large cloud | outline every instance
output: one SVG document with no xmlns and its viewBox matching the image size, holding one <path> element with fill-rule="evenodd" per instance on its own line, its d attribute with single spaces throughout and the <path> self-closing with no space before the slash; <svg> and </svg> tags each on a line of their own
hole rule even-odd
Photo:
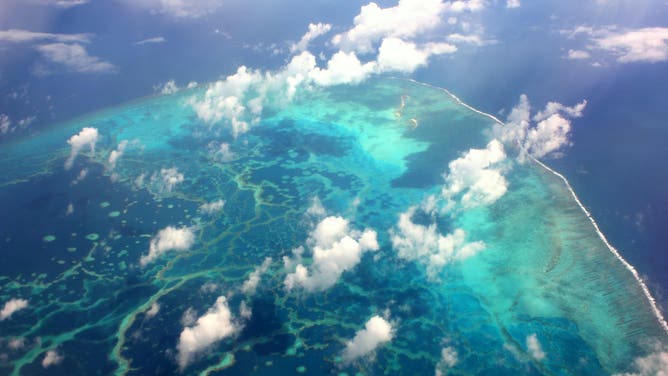
<svg viewBox="0 0 668 376">
<path fill-rule="evenodd" d="M 151 240 L 148 254 L 141 257 L 140 264 L 144 266 L 160 257 L 163 254 L 171 250 L 182 251 L 188 250 L 195 243 L 195 235 L 193 229 L 189 227 L 176 228 L 171 226 L 169 226 L 159 231 Z"/>
<path fill-rule="evenodd" d="M 495 126 L 495 135 L 506 144 L 519 149 L 519 160 L 524 161 L 527 157 L 538 158 L 549 156 L 558 156 L 559 151 L 570 144 L 571 118 L 579 118 L 587 104 L 586 100 L 571 107 L 566 106 L 556 102 L 549 102 L 543 110 L 538 112 L 532 119 L 529 101 L 526 95 L 522 95 L 518 104 L 511 112 L 505 124 Z"/>
<path fill-rule="evenodd" d="M 116 67 L 112 64 L 102 60 L 94 56 L 90 56 L 84 47 L 80 44 L 51 43 L 53 44 L 40 45 L 36 47 L 37 51 L 41 53 L 44 58 L 51 62 L 63 65 L 72 71 L 82 73 L 111 73 L 116 71 Z"/>
<path fill-rule="evenodd" d="M 313 260 L 312 264 L 308 267 L 302 264 L 301 256 L 303 252 L 303 247 L 298 248 L 293 251 L 295 259 L 284 258 L 286 269 L 295 269 L 285 277 L 284 284 L 288 290 L 301 287 L 308 291 L 323 291 L 334 285 L 345 271 L 353 269 L 360 261 L 363 253 L 370 250 L 374 251 L 379 249 L 376 232 L 367 228 L 362 232 L 350 229 L 348 220 L 341 217 L 329 216 L 320 221 L 311 233 L 307 242 L 312 252 Z"/>
<path fill-rule="evenodd" d="M 419 35 L 435 29 L 442 24 L 442 14 L 446 12 L 457 13 L 467 11 L 477 11 L 482 9 L 484 2 L 479 0 L 443 2 L 442 0 L 400 0 L 395 7 L 381 8 L 376 4 L 372 2 L 362 7 L 359 14 L 354 18 L 354 26 L 350 29 L 333 37 L 331 42 L 336 46 L 346 51 L 354 51 L 362 53 L 368 53 L 373 52 L 374 44 L 386 37 L 395 37 L 405 39 L 412 39 Z"/>
<path fill-rule="evenodd" d="M 6 302 L 2 310 L 0 310 L 0 322 L 10 318 L 15 312 L 19 311 L 28 307 L 28 301 L 24 299 L 13 298 Z"/>
<path fill-rule="evenodd" d="M 445 184 L 442 190 L 442 195 L 448 203 L 446 207 L 450 209 L 455 207 L 455 199 L 459 199 L 461 205 L 464 209 L 492 204 L 506 193 L 508 184 L 501 172 L 500 163 L 504 161 L 506 157 L 503 146 L 498 140 L 491 140 L 485 149 L 471 149 L 461 157 L 449 163 L 449 171 L 444 176 Z"/>
<path fill-rule="evenodd" d="M 437 277 L 444 266 L 454 261 L 466 259 L 484 250 L 486 246 L 483 241 L 471 242 L 466 242 L 466 232 L 461 229 L 456 229 L 451 233 L 444 236 L 438 233 L 435 223 L 428 226 L 414 223 L 412 219 L 417 209 L 416 207 L 411 207 L 405 212 L 400 214 L 396 227 L 390 231 L 392 245 L 400 258 L 407 260 L 416 260 L 426 266 L 428 276 L 433 279 Z"/>
<path fill-rule="evenodd" d="M 615 26 L 602 27 L 598 28 L 587 26 L 579 26 L 572 30 L 563 31 L 573 37 L 579 34 L 584 34 L 589 36 L 589 42 L 586 47 L 590 52 L 601 51 L 609 53 L 620 63 L 630 63 L 643 62 L 652 63 L 666 61 L 668 60 L 668 28 L 662 27 L 651 27 L 635 29 L 621 29 Z M 584 58 L 589 56 L 580 53 L 578 57 Z"/>
<path fill-rule="evenodd" d="M 225 296 L 219 296 L 212 307 L 203 316 L 199 317 L 193 326 L 184 328 L 180 335 L 177 347 L 178 354 L 177 359 L 180 368 L 183 369 L 190 363 L 195 355 L 203 351 L 215 343 L 232 336 L 236 335 L 242 328 L 242 324 L 235 319 L 232 314 Z"/>
<path fill-rule="evenodd" d="M 380 346 L 387 342 L 391 341 L 394 335 L 394 331 L 390 322 L 379 316 L 374 316 L 365 323 L 365 328 L 358 331 L 353 339 L 346 343 L 346 347 L 341 358 L 346 362 L 350 362 L 358 358 L 371 354 Z"/>
<path fill-rule="evenodd" d="M 362 63 L 358 58 L 354 52 L 349 52 L 339 51 L 333 55 L 331 59 L 327 62 L 327 69 L 315 68 L 308 74 L 317 85 L 327 86 L 346 84 L 356 84 L 361 82 L 367 78 L 375 70 L 376 66 L 375 62 Z"/>
<path fill-rule="evenodd" d="M 398 38 L 391 37 L 383 39 L 379 49 L 379 53 L 377 59 L 379 72 L 392 71 L 408 73 L 415 71 L 419 67 L 427 65 L 430 56 L 436 54 L 451 53 L 457 50 L 456 46 L 445 43 L 433 43 L 420 47 L 411 42 L 406 42 Z"/>
<path fill-rule="evenodd" d="M 84 147 L 88 146 L 93 154 L 95 150 L 95 145 L 98 140 L 99 136 L 98 129 L 90 127 L 85 127 L 77 134 L 72 136 L 67 142 L 71 147 L 70 155 L 65 164 L 65 169 L 70 169 L 72 166 L 74 161 L 78 154 Z"/>
</svg>

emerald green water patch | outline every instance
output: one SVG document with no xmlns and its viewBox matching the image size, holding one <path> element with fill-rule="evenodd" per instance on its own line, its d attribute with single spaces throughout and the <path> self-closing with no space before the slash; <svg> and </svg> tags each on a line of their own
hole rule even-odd
<svg viewBox="0 0 668 376">
<path fill-rule="evenodd" d="M 13 221 L 3 218 L 0 226 L 10 240 L 1 244 L 0 304 L 14 297 L 29 300 L 29 307 L 0 322 L 0 373 L 38 374 L 45 351 L 55 348 L 65 356 L 61 366 L 71 374 L 248 374 L 432 374 L 443 365 L 443 349 L 457 353 L 457 361 L 448 368 L 454 374 L 539 374 L 552 375 L 611 374 L 631 371 L 634 359 L 653 351 L 652 342 L 666 344 L 666 337 L 634 277 L 605 246 L 561 179 L 538 165 L 514 161 L 511 149 L 503 171 L 509 190 L 498 201 L 486 206 L 431 211 L 420 206 L 429 195 L 440 195 L 449 163 L 472 148 L 481 149 L 488 143 L 493 120 L 462 105 L 442 91 L 405 80 L 379 79 L 357 85 L 299 91 L 291 104 L 269 107 L 263 118 L 235 140 L 225 124 L 203 124 L 187 100 L 200 92 L 149 99 L 94 114 L 0 151 L 0 167 L 9 171 L 0 187 L 0 204 L 15 214 Z M 380 250 L 367 252 L 326 291 L 314 293 L 286 290 L 284 256 L 293 257 L 293 248 L 306 247 L 301 262 L 313 264 L 314 227 L 326 215 L 348 218 L 352 239 L 367 228 L 376 230 Z M 485 248 L 467 258 L 454 258 L 431 274 L 424 261 L 400 258 L 390 239 L 401 214 L 413 207 L 422 207 L 412 220 L 425 226 L 434 224 L 442 237 L 458 229 L 465 231 L 467 242 L 482 242 Z M 181 333 L 210 311 L 219 297 L 225 295 L 235 332 L 197 352 L 182 370 L 177 363 Z M 346 362 L 343 351 L 371 317 L 378 315 L 392 323 L 392 339 L 378 347 L 372 355 Z M 102 134 L 94 156 L 80 155 L 73 170 L 63 173 L 63 163 L 68 154 L 66 139 L 84 126 L 96 126 Z M 162 240 L 158 234 L 168 227 L 192 230 L 192 241 Z M 112 172 L 107 169 L 108 154 L 123 140 L 130 142 Z M 184 176 L 166 190 L 162 170 L 174 169 Z M 70 185 L 80 168 L 88 168 L 94 178 Z M 5 345 L 10 338 L 25 338 L 24 348 L 8 351 Z M 214 153 L 225 142 L 234 156 L 224 161 Z M 201 205 L 224 200 L 221 210 L 210 214 Z M 158 249 L 165 250 L 149 263 L 141 264 L 140 258 Z M 272 260 L 263 272 L 257 272 L 267 257 Z M 76 210 L 65 215 L 70 200 Z"/>
</svg>

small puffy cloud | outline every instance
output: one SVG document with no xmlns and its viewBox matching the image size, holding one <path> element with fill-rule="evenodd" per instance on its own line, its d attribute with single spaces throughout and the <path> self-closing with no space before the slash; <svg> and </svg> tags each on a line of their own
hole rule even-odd
<svg viewBox="0 0 668 376">
<path fill-rule="evenodd" d="M 38 32 L 34 32 L 26 30 L 16 29 L 11 29 L 7 30 L 0 30 L 0 43 L 4 42 L 17 43 L 49 42 L 68 43 L 86 43 L 90 42 L 91 36 L 90 34 L 59 34 Z"/>
<path fill-rule="evenodd" d="M 96 128 L 89 127 L 85 127 L 77 134 L 72 136 L 67 142 L 71 147 L 70 155 L 65 163 L 65 168 L 69 170 L 72 166 L 74 161 L 78 154 L 84 147 L 88 146 L 92 154 L 95 152 L 95 145 L 99 138 L 99 134 Z"/>
<path fill-rule="evenodd" d="M 87 170 L 89 169 L 85 168 L 81 170 L 77 176 L 71 183 L 72 185 L 76 185 L 83 181 L 87 176 L 89 171 Z"/>
<path fill-rule="evenodd" d="M 301 258 L 303 251 L 302 247 L 293 250 L 294 259 L 284 258 L 286 268 L 295 270 L 286 276 L 284 283 L 288 290 L 301 287 L 308 291 L 323 291 L 333 286 L 345 271 L 353 269 L 360 261 L 363 253 L 370 250 L 374 251 L 379 249 L 376 232 L 367 228 L 363 233 L 349 228 L 349 221 L 341 217 L 329 216 L 320 221 L 311 233 L 307 242 L 312 252 L 313 263 L 309 266 L 303 265 Z"/>
<path fill-rule="evenodd" d="M 157 183 L 161 191 L 171 192 L 176 185 L 182 183 L 184 180 L 184 175 L 179 172 L 177 168 L 173 167 L 174 168 L 164 169 L 166 168 L 161 169 L 159 175 L 154 174 L 151 178 L 152 183 Z"/>
<path fill-rule="evenodd" d="M 521 5 L 521 4 L 520 0 L 507 0 L 506 3 L 506 7 L 511 9 L 515 8 L 519 8 Z"/>
<path fill-rule="evenodd" d="M 145 313 L 145 316 L 148 318 L 152 318 L 156 316 L 159 313 L 161 306 L 156 302 L 155 301 Z"/>
<path fill-rule="evenodd" d="M 627 373 L 617 374 L 614 376 L 663 376 L 668 375 L 668 348 L 659 346 L 655 346 L 654 352 L 646 356 L 636 358 L 633 363 L 635 371 Z"/>
<path fill-rule="evenodd" d="M 315 23 L 310 23 L 308 27 L 308 31 L 303 35 L 299 42 L 298 42 L 290 47 L 291 52 L 298 52 L 305 51 L 308 47 L 309 43 L 316 38 L 327 33 L 331 30 L 332 26 L 331 24 L 321 23 L 313 24 Z"/>
<path fill-rule="evenodd" d="M 12 123 L 10 119 L 7 115 L 3 114 L 0 114 L 0 134 L 5 134 L 11 131 L 12 129 L 11 127 Z"/>
<path fill-rule="evenodd" d="M 452 347 L 446 347 L 441 350 L 441 358 L 437 364 L 435 371 L 435 376 L 441 376 L 447 374 L 448 370 L 456 365 L 458 361 L 458 352 Z"/>
<path fill-rule="evenodd" d="M 572 60 L 578 60 L 589 59 L 592 55 L 588 52 L 583 50 L 579 50 L 569 49 L 566 58 Z"/>
<path fill-rule="evenodd" d="M 529 354 L 535 359 L 540 361 L 540 360 L 544 359 L 546 355 L 542 349 L 540 342 L 539 342 L 536 333 L 529 335 L 526 339 L 526 344 Z"/>
<path fill-rule="evenodd" d="M 205 350 L 215 343 L 239 333 L 242 328 L 242 324 L 235 319 L 232 314 L 225 296 L 219 296 L 212 307 L 202 316 L 197 319 L 193 326 L 184 328 L 180 335 L 177 346 L 178 355 L 177 360 L 180 368 L 183 369 L 192 361 L 193 357 Z"/>
<path fill-rule="evenodd" d="M 229 162 L 233 160 L 235 156 L 234 152 L 232 151 L 229 143 L 222 143 L 215 149 L 215 143 L 213 143 L 209 146 L 213 149 L 210 149 L 210 157 L 215 160 L 221 162 Z"/>
<path fill-rule="evenodd" d="M 219 211 L 224 207 L 225 201 L 221 199 L 214 201 L 200 205 L 199 210 L 201 212 L 202 212 L 206 214 L 213 214 Z"/>
<path fill-rule="evenodd" d="M 414 223 L 412 219 L 417 209 L 416 207 L 411 207 L 405 212 L 400 214 L 396 227 L 390 230 L 391 240 L 393 248 L 401 259 L 418 261 L 427 267 L 427 275 L 432 279 L 436 278 L 445 265 L 458 260 L 464 260 L 477 254 L 487 248 L 483 241 L 471 242 L 466 242 L 466 234 L 464 230 L 458 229 L 445 236 L 439 234 L 435 223 L 428 226 Z"/>
<path fill-rule="evenodd" d="M 326 213 L 326 211 L 322 204 L 320 200 L 316 195 L 315 197 L 313 197 L 311 201 L 311 205 L 307 210 L 306 214 L 309 216 L 316 217 L 323 217 Z"/>
<path fill-rule="evenodd" d="M 359 358 L 373 353 L 380 346 L 392 340 L 394 333 L 391 323 L 379 316 L 374 316 L 366 322 L 364 329 L 358 330 L 353 339 L 347 342 L 342 357 L 343 361 L 347 363 Z"/>
<path fill-rule="evenodd" d="M 144 266 L 160 257 L 163 254 L 169 251 L 184 251 L 189 249 L 195 242 L 195 235 L 193 229 L 189 227 L 176 228 L 171 226 L 169 226 L 159 231 L 151 240 L 148 254 L 141 257 L 140 264 Z"/>
<path fill-rule="evenodd" d="M 429 57 L 435 54 L 451 53 L 457 50 L 455 46 L 445 43 L 436 43 L 428 44 L 420 48 L 413 43 L 404 41 L 398 38 L 391 37 L 383 39 L 379 49 L 379 53 L 377 58 L 378 70 L 382 72 L 395 71 L 397 72 L 408 73 L 414 72 L 417 68 L 427 65 Z"/>
<path fill-rule="evenodd" d="M 520 163 L 529 157 L 534 158 L 541 158 L 547 156 L 558 156 L 558 152 L 565 147 L 570 145 L 570 137 L 571 123 L 569 119 L 581 117 L 587 104 L 586 100 L 571 107 L 566 106 L 556 102 L 549 102 L 543 110 L 538 112 L 533 118 L 534 123 L 532 123 L 530 103 L 526 95 L 522 95 L 518 104 L 511 112 L 505 124 L 495 126 L 495 135 L 507 145 L 519 148 L 519 157 Z"/>
<path fill-rule="evenodd" d="M 28 301 L 24 299 L 13 298 L 6 302 L 3 307 L 0 311 L 0 321 L 3 321 L 7 319 L 10 319 L 13 314 L 19 311 L 28 307 Z"/>
<path fill-rule="evenodd" d="M 46 352 L 41 364 L 43 368 L 48 368 L 52 366 L 60 364 L 64 358 L 65 357 L 56 350 L 50 350 Z"/>
<path fill-rule="evenodd" d="M 8 347 L 13 350 L 17 350 L 23 348 L 25 345 L 25 338 L 19 337 L 12 339 L 8 341 Z"/>
<path fill-rule="evenodd" d="M 110 153 L 108 160 L 109 169 L 111 170 L 115 169 L 116 165 L 116 164 L 121 156 L 123 155 L 126 148 L 128 144 L 128 140 L 123 140 L 118 144 L 117 148 Z"/>
<path fill-rule="evenodd" d="M 63 65 L 72 71 L 80 73 L 111 73 L 116 71 L 116 67 L 111 63 L 101 60 L 97 57 L 89 55 L 85 48 L 80 44 L 54 43 L 36 46 L 36 50 L 46 59 L 51 62 Z"/>
<path fill-rule="evenodd" d="M 323 69 L 316 67 L 310 72 L 310 76 L 316 84 L 323 86 L 330 86 L 344 84 L 357 84 L 361 82 L 374 72 L 376 66 L 375 62 L 362 63 L 358 58 L 354 52 L 337 51 L 327 63 L 327 68 Z"/>
<path fill-rule="evenodd" d="M 155 44 L 165 43 L 167 39 L 161 36 L 157 36 L 159 37 L 154 37 L 141 40 L 134 43 L 136 45 Z"/>
<path fill-rule="evenodd" d="M 124 0 L 129 6 L 141 8 L 149 10 L 153 14 L 163 14 L 177 19 L 198 18 L 204 16 L 213 12 L 223 5 L 224 0 Z"/>
<path fill-rule="evenodd" d="M 506 193 L 508 184 L 498 165 L 505 160 L 506 155 L 502 144 L 496 140 L 491 140 L 485 149 L 471 149 L 461 157 L 449 163 L 449 172 L 444 175 L 445 184 L 442 190 L 442 195 L 448 202 L 447 208 L 453 208 L 455 204 L 454 200 L 459 198 L 462 208 L 470 208 L 492 204 Z"/>
<path fill-rule="evenodd" d="M 271 258 L 267 257 L 259 267 L 258 267 L 252 272 L 244 283 L 241 289 L 244 294 L 249 295 L 254 295 L 261 280 L 262 274 L 266 273 L 268 269 L 271 264 L 272 260 Z"/>
<path fill-rule="evenodd" d="M 170 95 L 175 93 L 179 91 L 179 87 L 175 84 L 177 83 L 173 79 L 168 81 L 163 84 L 156 87 L 162 95 Z"/>
</svg>

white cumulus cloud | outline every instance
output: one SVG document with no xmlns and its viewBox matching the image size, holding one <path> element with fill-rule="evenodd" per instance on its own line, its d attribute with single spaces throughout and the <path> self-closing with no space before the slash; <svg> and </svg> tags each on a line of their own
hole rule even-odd
<svg viewBox="0 0 668 376">
<path fill-rule="evenodd" d="M 161 191 L 171 192 L 176 185 L 182 183 L 185 179 L 183 174 L 179 172 L 177 168 L 173 167 L 172 168 L 166 169 L 164 168 L 160 170 L 159 176 L 153 175 L 151 178 L 152 182 L 157 183 Z"/>
<path fill-rule="evenodd" d="M 442 190 L 442 195 L 448 203 L 446 208 L 453 208 L 455 204 L 455 199 L 459 199 L 462 208 L 470 208 L 492 204 L 506 193 L 508 184 L 501 172 L 500 164 L 507 158 L 502 144 L 496 140 L 491 140 L 485 149 L 471 149 L 461 157 L 449 163 L 449 171 L 444 176 L 445 184 Z"/>
<path fill-rule="evenodd" d="M 444 236 L 438 232 L 436 224 L 432 224 L 428 226 L 414 223 L 412 219 L 417 209 L 416 207 L 411 207 L 405 212 L 400 214 L 396 227 L 390 230 L 392 246 L 397 252 L 398 257 L 407 260 L 418 261 L 426 266 L 428 277 L 435 279 L 444 266 L 452 262 L 469 258 L 484 250 L 486 246 L 483 241 L 466 242 L 466 232 L 461 229 L 456 229 L 451 233 Z"/>
<path fill-rule="evenodd" d="M 123 140 L 118 144 L 117 148 L 110 153 L 108 160 L 109 169 L 111 170 L 115 169 L 117 163 L 120 157 L 123 155 L 128 144 L 128 140 Z"/>
<path fill-rule="evenodd" d="M 441 359 L 437 364 L 435 372 L 435 376 L 442 376 L 447 374 L 448 370 L 456 365 L 458 361 L 458 352 L 452 347 L 446 347 L 441 350 Z"/>
<path fill-rule="evenodd" d="M 3 307 L 0 311 L 0 322 L 10 318 L 15 313 L 19 311 L 28 307 L 28 301 L 24 299 L 13 298 L 6 302 Z"/>
<path fill-rule="evenodd" d="M 636 358 L 633 363 L 635 371 L 621 374 L 617 374 L 614 376 L 663 376 L 668 375 L 668 348 L 657 345 L 652 353 L 648 355 Z"/>
<path fill-rule="evenodd" d="M 200 211 L 206 214 L 213 214 L 219 211 L 224 207 L 225 201 L 221 199 L 214 201 L 200 205 L 199 210 Z"/>
<path fill-rule="evenodd" d="M 419 35 L 435 29 L 443 23 L 443 13 L 475 12 L 484 8 L 484 2 L 480 0 L 462 0 L 446 2 L 439 0 L 399 0 L 398 4 L 392 7 L 382 8 L 373 2 L 361 7 L 360 13 L 353 20 L 354 26 L 350 29 L 333 37 L 332 43 L 345 51 L 354 51 L 362 53 L 372 52 L 375 44 L 384 38 L 393 37 L 410 40 Z"/>
<path fill-rule="evenodd" d="M 291 46 L 291 52 L 298 52 L 305 51 L 308 47 L 309 43 L 316 38 L 327 33 L 331 30 L 332 26 L 331 24 L 321 23 L 313 24 L 315 23 L 310 23 L 308 27 L 308 31 L 303 35 L 299 42 Z"/>
<path fill-rule="evenodd" d="M 141 257 L 140 264 L 144 266 L 160 257 L 163 254 L 169 251 L 184 251 L 189 249 L 195 242 L 195 235 L 193 229 L 189 227 L 176 228 L 171 226 L 169 226 L 159 231 L 151 240 L 148 254 Z"/>
<path fill-rule="evenodd" d="M 366 323 L 364 329 L 358 330 L 353 339 L 347 342 L 345 350 L 343 352 L 342 359 L 346 362 L 350 362 L 356 359 L 373 353 L 380 346 L 392 340 L 394 333 L 391 323 L 381 317 L 376 315 L 369 319 Z"/>
<path fill-rule="evenodd" d="M 407 42 L 395 37 L 384 38 L 380 46 L 377 61 L 379 71 L 384 72 L 392 71 L 406 73 L 412 73 L 418 68 L 427 65 L 429 58 L 433 55 L 456 52 L 457 47 L 446 43 L 432 43 L 419 47 L 415 44 L 411 42 Z"/>
<path fill-rule="evenodd" d="M 65 163 L 65 168 L 69 170 L 72 166 L 74 161 L 78 154 L 84 147 L 88 146 L 92 154 L 95 152 L 95 145 L 99 138 L 99 134 L 96 128 L 89 127 L 85 127 L 77 134 L 72 136 L 67 142 L 71 147 L 70 155 Z"/>
<path fill-rule="evenodd" d="M 541 360 L 545 358 L 546 355 L 542 349 L 540 342 L 539 342 L 536 333 L 529 335 L 526 339 L 526 345 L 529 352 L 532 357 L 537 360 Z"/>
<path fill-rule="evenodd" d="M 200 353 L 212 345 L 226 338 L 236 335 L 242 328 L 242 324 L 235 319 L 232 314 L 225 296 L 219 296 L 212 307 L 202 316 L 197 319 L 193 326 L 184 328 L 180 335 L 177 346 L 178 355 L 177 358 L 180 369 L 183 369 L 192 361 L 193 357 Z"/>
<path fill-rule="evenodd" d="M 506 3 L 506 7 L 509 8 L 518 8 L 522 5 L 521 4 L 520 0 L 507 0 Z"/>
<path fill-rule="evenodd" d="M 566 106 L 556 102 L 549 102 L 544 109 L 531 118 L 531 109 L 527 95 L 522 95 L 518 104 L 511 112 L 505 125 L 496 125 L 495 130 L 495 135 L 508 146 L 519 148 L 519 161 L 524 161 L 527 157 L 540 158 L 548 156 L 558 156 L 559 151 L 570 144 L 571 119 L 581 117 L 587 104 L 586 100 L 571 107 Z"/>
<path fill-rule="evenodd" d="M 175 80 L 171 79 L 173 80 L 169 80 L 163 84 L 156 87 L 162 95 L 170 95 L 175 93 L 179 91 L 179 88 L 176 83 Z"/>
<path fill-rule="evenodd" d="M 341 217 L 329 216 L 320 221 L 311 233 L 307 242 L 312 252 L 313 263 L 307 267 L 302 263 L 301 256 L 303 248 L 298 248 L 293 251 L 295 259 L 283 258 L 287 269 L 295 269 L 285 277 L 284 284 L 288 290 L 301 287 L 308 291 L 320 291 L 328 289 L 335 284 L 344 272 L 352 269 L 360 262 L 363 253 L 370 250 L 374 251 L 379 249 L 376 231 L 367 229 L 362 232 L 350 229 L 349 221 Z"/>
<path fill-rule="evenodd" d="M 578 50 L 570 49 L 567 54 L 566 58 L 572 60 L 581 60 L 588 59 L 592 56 L 589 52 L 582 50 Z"/>
<path fill-rule="evenodd" d="M 50 350 L 46 352 L 41 364 L 43 368 L 48 368 L 52 366 L 60 364 L 64 358 L 65 357 L 56 350 Z"/>
<path fill-rule="evenodd" d="M 272 258 L 267 257 L 260 266 L 255 269 L 249 276 L 243 284 L 241 289 L 244 294 L 249 295 L 254 295 L 261 280 L 262 274 L 266 273 L 268 269 L 272 262 Z"/>
</svg>

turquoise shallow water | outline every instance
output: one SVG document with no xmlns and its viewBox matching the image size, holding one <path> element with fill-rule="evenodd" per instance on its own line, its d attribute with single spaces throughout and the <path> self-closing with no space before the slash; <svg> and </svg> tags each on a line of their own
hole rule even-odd
<svg viewBox="0 0 668 376">
<path fill-rule="evenodd" d="M 53 128 L 33 138 L 4 145 L 0 151 L 0 202 L 7 210 L 0 227 L 0 303 L 18 297 L 29 300 L 29 307 L 0 322 L 0 373 L 25 374 L 44 372 L 79 374 L 178 373 L 177 348 L 184 314 L 191 308 L 201 316 L 224 294 L 234 317 L 242 316 L 242 301 L 253 313 L 236 335 L 216 342 L 198 355 L 182 372 L 210 374 L 357 374 L 433 374 L 437 368 L 456 374 L 609 374 L 632 370 L 634 358 L 647 355 L 667 338 L 635 278 L 608 249 L 561 179 L 535 163 L 520 164 L 509 158 L 502 167 L 509 191 L 490 205 L 434 214 L 416 210 L 413 222 L 436 225 L 443 235 L 461 228 L 469 241 L 483 241 L 486 249 L 470 257 L 452 262 L 433 272 L 423 261 L 401 258 L 390 242 L 401 214 L 441 191 L 449 164 L 471 148 L 485 149 L 495 121 L 460 104 L 444 91 L 404 80 L 380 79 L 356 86 L 304 91 L 288 106 L 266 110 L 262 121 L 235 141 L 224 127 L 201 124 L 189 104 L 201 89 L 141 101 L 95 113 Z M 359 263 L 324 292 L 287 291 L 283 283 L 288 272 L 280 259 L 305 244 L 318 219 L 306 214 L 316 196 L 328 215 L 345 216 L 355 229 L 375 229 L 380 250 L 363 254 Z M 386 316 L 394 329 L 393 338 L 369 356 L 347 363 L 340 359 L 347 342 L 374 315 Z M 192 226 L 195 240 L 189 250 L 168 252 L 143 268 L 138 260 L 147 253 L 152 236 L 167 226 Z M 66 140 L 87 125 L 97 128 L 101 137 L 93 157 L 82 153 L 68 172 L 62 166 L 70 152 Z M 268 256 L 273 259 L 252 297 L 240 291 L 245 280 Z M 169 191 L 159 183 L 161 170 L 175 168 L 185 177 Z M 112 174 L 105 166 L 109 154 L 123 140 L 130 141 Z M 42 369 L 43 352 L 54 349 L 64 357 L 60 365 Z M 197 207 L 221 199 L 225 201 L 223 210 L 206 215 Z M 444 347 L 457 351 L 457 361 L 446 366 L 441 358 Z M 224 141 L 234 155 L 226 159 L 215 153 Z M 10 349 L 10 339 L 25 338 L 23 347 Z M 71 183 L 84 167 L 89 173 L 79 184 Z M 154 317 L 146 313 L 156 302 L 161 307 Z M 531 348 L 532 341 L 539 343 L 540 353 Z M 307 251 L 304 264 L 313 262 Z"/>
</svg>

